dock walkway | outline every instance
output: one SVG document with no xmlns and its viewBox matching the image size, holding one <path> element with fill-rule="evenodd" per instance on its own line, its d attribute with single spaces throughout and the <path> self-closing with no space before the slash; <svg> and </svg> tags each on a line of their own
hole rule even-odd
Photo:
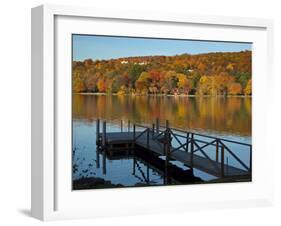
<svg viewBox="0 0 281 226">
<path fill-rule="evenodd" d="M 145 151 L 149 151 L 159 156 L 165 156 L 167 161 L 175 160 L 180 162 L 191 168 L 195 168 L 218 178 L 229 177 L 242 177 L 251 178 L 251 145 L 234 141 L 232 141 L 195 133 L 182 131 L 178 131 L 169 127 L 168 121 L 164 130 L 160 130 L 158 125 L 153 125 L 152 128 L 143 125 L 133 124 L 133 131 L 119 132 L 106 132 L 106 122 L 103 123 L 103 131 L 101 134 L 98 125 L 97 142 L 101 148 L 113 150 L 120 148 L 120 145 L 124 145 L 128 148 L 133 148 L 137 146 Z M 230 147 L 225 144 L 230 142 L 235 143 L 237 147 L 241 146 L 245 146 L 249 148 L 250 162 L 248 165 L 241 160 Z M 229 165 L 225 160 L 225 152 L 228 152 L 228 155 L 233 157 L 241 166 L 240 168 Z M 210 147 L 216 154 L 215 159 L 211 158 L 208 152 L 210 152 Z M 207 137 L 210 141 L 199 140 L 199 136 Z M 142 128 L 142 131 L 136 130 L 137 127 Z M 178 143 L 178 147 L 173 143 Z M 171 143 L 173 138 L 175 142 Z M 183 136 L 183 132 L 187 133 Z M 206 147 L 209 147 L 208 151 Z"/>
</svg>

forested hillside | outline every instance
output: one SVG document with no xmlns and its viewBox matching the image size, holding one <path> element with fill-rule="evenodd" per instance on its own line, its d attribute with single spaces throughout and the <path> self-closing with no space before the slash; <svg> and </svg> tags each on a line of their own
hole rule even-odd
<svg viewBox="0 0 281 226">
<path fill-rule="evenodd" d="M 129 94 L 143 95 L 154 94 L 184 94 L 207 95 L 251 95 L 251 55 L 251 51 L 237 52 L 213 53 L 193 55 L 185 54 L 173 56 L 155 56 L 133 57 L 105 60 L 98 60 L 94 61 L 89 59 L 82 62 L 78 61 L 73 61 L 72 67 L 73 85 L 73 92 L 77 93 L 82 92 L 105 93 L 116 93 L 120 95 Z"/>
</svg>

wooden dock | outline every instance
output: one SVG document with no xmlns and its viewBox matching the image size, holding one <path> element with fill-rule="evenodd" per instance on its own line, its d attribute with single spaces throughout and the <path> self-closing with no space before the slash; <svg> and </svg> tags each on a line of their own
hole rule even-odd
<svg viewBox="0 0 281 226">
<path fill-rule="evenodd" d="M 97 144 L 100 149 L 119 150 L 122 148 L 128 148 L 133 149 L 137 147 L 142 149 L 144 153 L 147 151 L 158 156 L 164 156 L 167 162 L 174 160 L 182 163 L 192 169 L 197 169 L 209 174 L 218 178 L 231 177 L 238 177 L 251 178 L 251 153 L 252 145 L 243 143 L 214 137 L 175 129 L 169 127 L 169 122 L 167 121 L 165 126 L 161 131 L 159 124 L 159 120 L 156 120 L 156 125 L 154 124 L 150 127 L 137 124 L 132 124 L 132 132 L 129 127 L 126 132 L 106 132 L 106 122 L 103 122 L 103 131 L 100 133 L 100 123 L 98 119 L 97 126 Z M 230 143 L 235 143 L 238 149 L 241 146 L 245 146 L 249 149 L 250 161 L 248 165 L 242 161 L 228 145 Z M 225 152 L 241 165 L 241 168 L 230 166 L 226 160 Z M 211 158 L 208 152 L 212 151 L 215 153 L 215 158 Z M 204 137 L 205 139 L 200 139 L 200 137 Z"/>
</svg>

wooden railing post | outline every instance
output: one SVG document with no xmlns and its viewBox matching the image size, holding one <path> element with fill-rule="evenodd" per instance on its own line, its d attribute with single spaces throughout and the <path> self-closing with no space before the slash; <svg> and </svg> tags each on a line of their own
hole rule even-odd
<svg viewBox="0 0 281 226">
<path fill-rule="evenodd" d="M 103 121 L 103 135 L 102 142 L 103 148 L 105 148 L 106 142 L 106 121 Z"/>
<path fill-rule="evenodd" d="M 130 132 L 130 120 L 128 120 L 128 132 Z"/>
<path fill-rule="evenodd" d="M 121 120 L 121 132 L 123 132 L 123 120 Z"/>
<path fill-rule="evenodd" d="M 156 133 L 159 134 L 159 118 L 156 118 Z"/>
<path fill-rule="evenodd" d="M 219 142 L 217 138 L 216 140 L 216 162 L 218 162 L 219 148 Z"/>
<path fill-rule="evenodd" d="M 190 151 L 189 150 L 189 132 L 187 132 L 186 137 L 186 152 Z"/>
<path fill-rule="evenodd" d="M 224 147 L 222 144 L 221 149 L 221 177 L 224 177 Z"/>
<path fill-rule="evenodd" d="M 194 135 L 195 134 L 191 133 L 191 146 L 190 161 L 191 167 L 193 167 L 193 161 L 194 147 Z"/>
<path fill-rule="evenodd" d="M 99 141 L 100 131 L 100 121 L 101 120 L 97 119 L 96 124 L 96 144 L 99 145 Z"/>
<path fill-rule="evenodd" d="M 169 161 L 170 153 L 171 149 L 170 151 L 171 145 L 171 133 L 169 128 L 167 131 L 167 152 L 166 156 L 168 157 L 168 161 Z"/>
</svg>

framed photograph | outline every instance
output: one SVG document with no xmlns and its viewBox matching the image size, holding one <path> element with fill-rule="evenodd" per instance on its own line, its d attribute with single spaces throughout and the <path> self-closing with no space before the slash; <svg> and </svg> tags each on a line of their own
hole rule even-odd
<svg viewBox="0 0 281 226">
<path fill-rule="evenodd" d="M 268 176 L 272 168 L 272 151 L 268 148 L 266 136 L 267 102 L 264 95 L 271 89 L 272 64 L 273 24 L 271 20 L 245 18 L 128 12 L 48 5 L 32 8 L 32 216 L 44 220 L 183 211 L 195 209 L 238 207 L 269 205 L 272 201 L 272 179 Z"/>
</svg>

